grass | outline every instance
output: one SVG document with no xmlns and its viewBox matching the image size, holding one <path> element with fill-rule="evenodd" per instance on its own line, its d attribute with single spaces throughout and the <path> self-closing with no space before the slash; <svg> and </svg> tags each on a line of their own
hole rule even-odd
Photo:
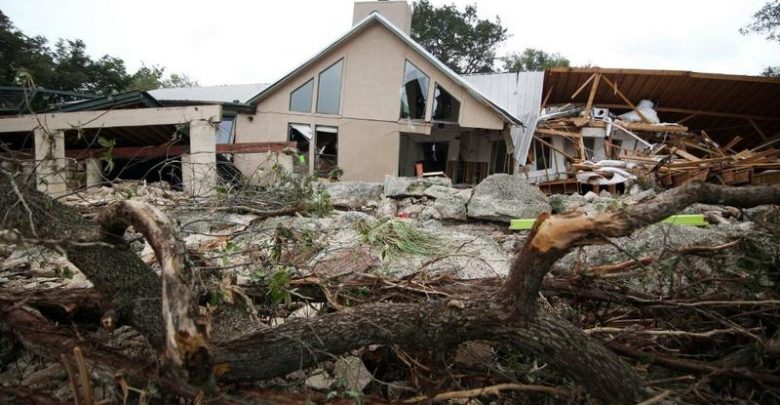
<svg viewBox="0 0 780 405">
<path fill-rule="evenodd" d="M 373 246 L 381 248 L 381 258 L 403 255 L 436 256 L 444 252 L 442 240 L 436 236 L 415 227 L 395 218 L 386 218 L 369 223 L 363 220 L 357 224 L 357 230 L 365 242 Z"/>
</svg>

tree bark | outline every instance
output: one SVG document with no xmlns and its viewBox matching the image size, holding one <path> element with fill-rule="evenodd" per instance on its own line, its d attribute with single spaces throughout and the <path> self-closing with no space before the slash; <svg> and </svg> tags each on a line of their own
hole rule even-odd
<svg viewBox="0 0 780 405">
<path fill-rule="evenodd" d="M 505 341 L 555 366 L 558 371 L 587 388 L 597 399 L 609 402 L 628 402 L 641 399 L 646 393 L 643 381 L 631 368 L 597 341 L 566 322 L 540 313 L 536 304 L 542 281 L 553 264 L 573 247 L 595 237 L 611 237 L 627 235 L 641 227 L 661 220 L 694 202 L 747 207 L 780 201 L 780 186 L 731 188 L 704 184 L 691 184 L 662 194 L 652 201 L 619 211 L 609 211 L 591 218 L 578 213 L 540 217 L 522 249 L 514 258 L 509 276 L 496 297 L 489 299 L 476 294 L 470 298 L 433 301 L 420 304 L 377 304 L 363 306 L 306 320 L 291 321 L 275 328 L 263 328 L 241 338 L 213 347 L 213 356 L 220 370 L 227 370 L 223 378 L 229 381 L 249 381 L 279 376 L 320 361 L 330 354 L 339 354 L 369 344 L 396 344 L 423 348 L 432 346 L 444 350 L 464 340 L 484 339 Z M 98 225 L 84 220 L 74 211 L 33 190 L 24 190 L 25 205 L 8 185 L 0 185 L 0 208 L 7 210 L 1 228 L 16 229 L 22 236 L 60 240 L 70 260 L 84 272 L 104 297 L 114 297 L 118 308 L 127 310 L 130 322 L 161 350 L 165 348 L 165 331 L 171 320 L 163 321 L 161 279 L 134 254 L 123 247 L 107 248 L 103 245 L 84 246 L 83 242 L 117 242 L 116 235 L 104 234 Z M 179 258 L 174 240 L 170 252 L 158 251 L 158 260 Z M 185 303 L 174 309 L 185 320 L 189 306 Z M 139 226 L 148 239 L 155 237 L 150 227 Z"/>
</svg>

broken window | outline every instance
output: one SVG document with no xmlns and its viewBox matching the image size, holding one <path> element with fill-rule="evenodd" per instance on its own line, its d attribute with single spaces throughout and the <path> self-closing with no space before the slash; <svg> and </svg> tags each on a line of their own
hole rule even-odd
<svg viewBox="0 0 780 405">
<path fill-rule="evenodd" d="M 333 171 L 337 167 L 338 159 L 338 131 L 337 127 L 320 126 L 316 126 L 316 148 L 315 155 L 315 174 L 319 176 L 330 177 Z"/>
<path fill-rule="evenodd" d="M 311 137 L 311 126 L 308 124 L 298 124 L 290 123 L 288 130 L 288 141 L 296 143 L 297 154 L 294 158 L 293 167 L 295 173 L 308 173 L 308 160 Z"/>
<path fill-rule="evenodd" d="M 320 73 L 319 78 L 318 89 L 317 112 L 327 114 L 338 114 L 340 110 L 340 98 L 342 75 L 342 70 L 343 60 L 338 61 Z"/>
<path fill-rule="evenodd" d="M 401 91 L 401 118 L 419 119 L 421 120 L 425 119 L 426 109 L 427 94 L 429 83 L 429 77 L 420 71 L 417 67 L 407 60 L 405 66 L 403 85 Z"/>
<path fill-rule="evenodd" d="M 552 167 L 552 150 L 541 142 L 534 140 L 534 145 L 535 167 L 536 170 L 544 170 Z M 543 141 L 548 143 L 548 144 L 552 143 L 552 139 L 548 137 L 549 138 L 542 138 Z"/>
<path fill-rule="evenodd" d="M 290 105 L 289 107 L 290 111 L 310 113 L 312 108 L 313 85 L 314 81 L 312 78 L 292 92 L 290 96 Z"/>
<path fill-rule="evenodd" d="M 460 102 L 438 84 L 435 85 L 433 111 L 432 119 L 435 121 L 457 122 L 459 118 Z"/>
<path fill-rule="evenodd" d="M 219 124 L 217 132 L 216 140 L 216 144 L 232 144 L 234 137 L 234 129 L 235 117 L 231 116 L 223 116 L 222 120 Z"/>
</svg>

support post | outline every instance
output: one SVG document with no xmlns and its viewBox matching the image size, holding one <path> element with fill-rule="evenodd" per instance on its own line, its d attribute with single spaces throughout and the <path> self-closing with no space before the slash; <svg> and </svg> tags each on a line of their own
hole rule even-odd
<svg viewBox="0 0 780 405">
<path fill-rule="evenodd" d="M 217 183 L 216 156 L 216 134 L 217 128 L 208 121 L 202 120 L 196 120 L 189 123 L 189 127 L 190 149 L 190 153 L 181 156 L 182 172 L 182 178 L 185 191 L 194 196 L 204 196 L 213 193 Z"/>
<path fill-rule="evenodd" d="M 67 163 L 65 159 L 64 131 L 60 130 L 50 132 L 43 128 L 34 128 L 35 158 L 36 169 L 35 169 L 37 189 L 47 194 L 52 197 L 56 197 L 65 194 L 67 190 L 66 181 L 66 173 Z"/>
<path fill-rule="evenodd" d="M 92 158 L 86 159 L 86 165 L 85 169 L 86 173 L 86 186 L 91 187 L 96 186 L 102 183 L 103 179 L 102 174 L 102 162 L 98 159 Z"/>
<path fill-rule="evenodd" d="M 311 136 L 310 140 L 308 161 L 309 169 L 309 174 L 314 176 L 315 163 L 317 142 L 316 139 L 317 138 L 316 133 L 316 124 L 310 124 L 310 132 Z"/>
</svg>

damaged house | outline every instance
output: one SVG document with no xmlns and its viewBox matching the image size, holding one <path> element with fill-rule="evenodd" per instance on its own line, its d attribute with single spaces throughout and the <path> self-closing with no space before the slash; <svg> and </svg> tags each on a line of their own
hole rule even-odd
<svg viewBox="0 0 780 405">
<path fill-rule="evenodd" d="M 780 81 L 775 79 L 682 72 L 588 68 L 459 76 L 410 38 L 411 9 L 407 1 L 370 1 L 354 3 L 353 28 L 275 83 L 152 90 L 101 97 L 65 95 L 49 110 L 35 114 L 23 107 L 30 95 L 1 89 L 3 105 L 20 106 L 0 111 L 0 140 L 2 165 L 20 165 L 25 176 L 34 173 L 39 188 L 54 195 L 118 178 L 127 179 L 166 180 L 195 194 L 210 193 L 219 182 L 242 177 L 253 183 L 262 182 L 272 168 L 351 181 L 383 181 L 386 176 L 446 175 L 456 184 L 475 184 L 493 173 L 516 173 L 539 185 L 547 192 L 572 192 L 601 187 L 615 192 L 635 177 L 632 167 L 647 167 L 671 186 L 691 179 L 724 177 L 726 185 L 771 180 L 778 165 L 772 148 L 780 130 Z"/>
</svg>

